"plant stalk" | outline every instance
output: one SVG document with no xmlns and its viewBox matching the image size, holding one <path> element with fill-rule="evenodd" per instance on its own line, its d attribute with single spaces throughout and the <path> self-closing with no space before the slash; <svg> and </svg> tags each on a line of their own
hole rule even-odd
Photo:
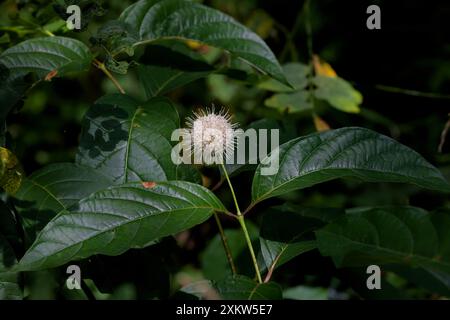
<svg viewBox="0 0 450 320">
<path fill-rule="evenodd" d="M 227 239 L 225 234 L 220 220 L 218 215 L 215 211 L 214 214 L 215 220 L 219 230 L 222 242 L 226 255 L 228 261 L 233 275 L 237 274 L 236 266 L 235 265 L 232 256 L 231 251 L 229 247 Z"/>
<path fill-rule="evenodd" d="M 236 217 L 239 222 L 243 232 L 247 245 L 249 249 L 252 260 L 255 270 L 258 282 L 263 283 L 260 271 L 257 262 L 256 257 L 250 237 L 246 226 L 244 217 L 241 212 L 239 207 L 235 193 L 229 177 L 225 167 L 224 164 L 221 164 L 223 171 L 231 191 L 234 202 L 236 207 L 237 213 L 237 217 Z"/>
<path fill-rule="evenodd" d="M 106 67 L 105 64 L 100 61 L 96 59 L 94 59 L 93 63 L 95 67 L 96 67 L 102 71 L 113 83 L 122 95 L 126 93 L 125 91 L 117 80 L 110 72 Z"/>
</svg>

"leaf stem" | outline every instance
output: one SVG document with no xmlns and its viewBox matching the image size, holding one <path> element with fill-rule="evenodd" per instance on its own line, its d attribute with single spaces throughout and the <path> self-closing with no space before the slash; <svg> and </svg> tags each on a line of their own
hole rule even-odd
<svg viewBox="0 0 450 320">
<path fill-rule="evenodd" d="M 106 67 L 104 63 L 96 59 L 93 60 L 93 65 L 102 71 L 113 83 L 122 95 L 126 93 L 125 91 L 117 80 Z"/>
<path fill-rule="evenodd" d="M 219 230 L 222 242 L 226 255 L 228 261 L 230 265 L 231 271 L 232 269 L 232 274 L 235 275 L 237 274 L 236 267 L 233 260 L 230 248 L 229 247 L 227 239 L 225 234 L 219 217 L 217 213 L 215 211 L 214 214 L 215 220 Z"/>
<path fill-rule="evenodd" d="M 258 282 L 260 283 L 264 282 L 262 280 L 260 271 L 257 262 L 256 257 L 250 237 L 246 226 L 244 217 L 241 212 L 239 207 L 235 193 L 226 169 L 223 163 L 222 162 L 221 166 L 231 191 L 234 202 L 236 207 L 237 213 L 237 217 L 236 217 L 239 222 L 243 232 L 247 245 L 249 249 L 255 270 Z"/>
</svg>

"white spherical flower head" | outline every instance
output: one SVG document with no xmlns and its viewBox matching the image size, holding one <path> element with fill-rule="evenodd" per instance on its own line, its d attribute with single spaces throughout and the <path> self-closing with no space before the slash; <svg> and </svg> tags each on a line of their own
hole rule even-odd
<svg viewBox="0 0 450 320">
<path fill-rule="evenodd" d="M 195 162 L 209 165 L 212 164 L 220 164 L 224 163 L 224 159 L 233 151 L 234 145 L 234 130 L 238 124 L 232 123 L 230 114 L 223 108 L 216 114 L 214 108 L 213 108 L 208 110 L 201 110 L 194 112 L 194 116 L 187 119 L 187 124 L 191 132 L 193 151 Z"/>
</svg>

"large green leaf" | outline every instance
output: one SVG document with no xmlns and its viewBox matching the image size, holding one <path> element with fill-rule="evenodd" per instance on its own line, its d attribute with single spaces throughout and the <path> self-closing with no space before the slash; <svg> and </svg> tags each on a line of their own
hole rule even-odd
<svg viewBox="0 0 450 320">
<path fill-rule="evenodd" d="M 390 138 L 367 129 L 354 127 L 348 127 L 314 134 L 292 140 L 280 146 L 279 152 L 272 152 L 257 169 L 253 180 L 252 191 L 252 199 L 254 203 L 258 202 L 264 199 L 279 195 L 295 190 L 309 187 L 319 183 L 342 177 L 352 177 L 371 182 L 394 182 L 411 183 L 425 188 L 449 192 L 450 186 L 440 172 L 416 152 Z M 268 161 L 276 162 L 279 158 L 279 171 L 273 175 L 261 175 L 261 165 L 266 166 Z"/>
<path fill-rule="evenodd" d="M 118 255 L 133 247 L 142 247 L 159 238 L 177 233 L 205 221 L 215 211 L 226 211 L 220 201 L 208 190 L 201 186 L 187 182 L 177 181 L 155 183 L 151 185 L 136 183 L 132 183 L 114 187 L 94 193 L 66 210 L 62 210 L 41 232 L 19 263 L 19 270 L 34 270 L 54 267 L 76 259 L 85 258 L 95 254 Z"/>
<path fill-rule="evenodd" d="M 450 239 L 448 232 L 450 225 L 450 214 L 439 212 L 430 214 L 421 209 L 412 207 L 384 207 L 352 211 L 316 232 L 318 248 L 323 255 L 332 257 L 337 266 L 366 266 L 373 263 L 378 265 L 387 264 L 405 264 L 411 266 L 421 267 L 436 272 L 450 274 Z"/>
<path fill-rule="evenodd" d="M 127 41 L 134 47 L 161 39 L 174 38 L 197 41 L 215 47 L 226 50 L 249 63 L 258 69 L 287 84 L 286 80 L 276 58 L 270 49 L 259 36 L 229 16 L 218 11 L 195 2 L 180 0 L 141 0 L 127 8 L 118 19 L 127 24 L 129 33 Z"/>
<path fill-rule="evenodd" d="M 85 116 L 79 150 L 77 154 L 76 162 L 94 168 L 103 174 L 110 177 L 118 184 L 127 182 L 138 181 L 188 180 L 198 181 L 198 174 L 191 166 L 174 164 L 171 159 L 172 144 L 171 139 L 172 132 L 179 127 L 179 118 L 176 109 L 168 99 L 162 98 L 155 98 L 143 103 L 139 102 L 128 96 L 119 94 L 105 96 L 98 100 Z"/>
<path fill-rule="evenodd" d="M 61 163 L 59 164 L 53 164 L 37 171 L 24 180 L 19 190 L 15 195 L 15 201 L 16 207 L 21 216 L 28 239 L 27 240 L 32 242 L 39 231 L 59 212 L 67 208 L 73 204 L 95 192 L 106 188 L 112 185 L 112 179 L 89 167 L 81 165 L 69 163 Z"/>
<path fill-rule="evenodd" d="M 0 234 L 0 300 L 17 300 L 22 299 L 22 292 L 19 286 L 18 281 L 18 273 L 14 272 L 7 271 L 11 266 L 17 262 L 15 255 L 13 251 L 5 237 Z"/>
<path fill-rule="evenodd" d="M 280 286 L 273 282 L 264 283 L 260 284 L 244 276 L 239 275 L 237 276 L 230 276 L 219 282 L 215 286 L 218 292 L 223 299 L 230 300 L 277 300 L 282 298 L 282 292 Z"/>
<path fill-rule="evenodd" d="M 185 43 L 172 41 L 167 44 L 153 45 L 147 46 L 146 51 L 148 57 L 141 61 L 143 63 L 138 66 L 138 72 L 140 80 L 146 92 L 147 98 L 162 95 L 174 89 L 206 76 L 215 70 L 214 68 L 205 62 L 201 55 L 191 50 Z"/>
<path fill-rule="evenodd" d="M 88 47 L 78 40 L 70 38 L 56 36 L 52 37 L 35 38 L 24 41 L 15 46 L 4 51 L 0 56 L 0 64 L 4 65 L 9 71 L 9 79 L 17 79 L 31 72 L 36 74 L 41 80 L 52 71 L 57 71 L 57 76 L 61 76 L 69 72 L 81 71 L 89 68 L 92 57 Z"/>
<path fill-rule="evenodd" d="M 335 208 L 304 208 L 292 205 L 286 204 L 284 205 L 270 208 L 264 213 L 261 227 L 260 238 L 261 252 L 264 263 L 263 268 L 272 271 L 300 254 L 307 252 L 316 248 L 316 244 L 312 232 L 325 225 L 325 223 L 343 214 L 343 210 Z"/>
</svg>

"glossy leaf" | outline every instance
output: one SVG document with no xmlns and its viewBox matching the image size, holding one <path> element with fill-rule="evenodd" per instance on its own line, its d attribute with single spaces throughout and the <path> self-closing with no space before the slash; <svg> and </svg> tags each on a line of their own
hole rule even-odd
<svg viewBox="0 0 450 320">
<path fill-rule="evenodd" d="M 239 275 L 237 276 L 230 276 L 216 284 L 216 289 L 222 298 L 228 300 L 277 300 L 282 298 L 282 292 L 280 286 L 273 282 L 259 284 L 251 279 L 244 276 Z"/>
<path fill-rule="evenodd" d="M 89 167 L 70 163 L 61 163 L 47 166 L 35 172 L 24 180 L 22 185 L 15 196 L 15 201 L 16 207 L 22 218 L 28 239 L 27 240 L 32 242 L 39 231 L 59 212 L 66 209 L 73 204 L 95 192 L 106 188 L 112 184 L 112 180 L 99 172 Z"/>
<path fill-rule="evenodd" d="M 39 79 L 43 79 L 51 72 L 57 72 L 57 76 L 61 76 L 69 72 L 81 71 L 89 68 L 92 56 L 87 46 L 78 40 L 59 36 L 52 37 L 34 38 L 20 43 L 17 45 L 4 51 L 0 56 L 0 64 L 3 64 L 9 71 L 9 80 L 20 78 L 30 72 L 35 73 Z"/>
<path fill-rule="evenodd" d="M 19 270 L 35 270 L 59 266 L 69 261 L 88 257 L 95 254 L 118 255 L 133 247 L 142 247 L 159 238 L 177 233 L 205 221 L 215 211 L 226 211 L 220 201 L 208 190 L 198 185 L 186 182 L 175 181 L 155 183 L 151 186 L 135 183 L 112 187 L 98 192 L 82 200 L 66 210 L 62 210 L 41 232 L 19 263 Z"/>
<path fill-rule="evenodd" d="M 254 176 L 252 188 L 252 199 L 254 203 L 258 202 L 264 199 L 279 195 L 295 190 L 305 188 L 337 178 L 348 177 L 353 177 L 370 182 L 394 182 L 411 183 L 421 187 L 446 192 L 450 192 L 450 186 L 440 172 L 416 152 L 392 139 L 367 129 L 350 127 L 310 135 L 292 140 L 280 146 L 279 153 L 274 152 L 259 165 Z M 273 175 L 261 175 L 261 165 L 267 166 L 268 161 L 276 162 L 279 158 L 279 171 Z"/>
<path fill-rule="evenodd" d="M 77 163 L 92 167 L 113 180 L 116 184 L 135 181 L 151 181 L 182 180 L 199 181 L 198 173 L 190 166 L 184 165 L 176 166 L 171 159 L 171 151 L 173 146 L 171 140 L 172 132 L 179 127 L 179 118 L 175 108 L 169 100 L 164 98 L 156 98 L 143 103 L 137 101 L 129 96 L 118 94 L 106 95 L 98 100 L 85 116 L 79 150 L 76 159 Z"/>
<path fill-rule="evenodd" d="M 180 0 L 141 0 L 127 8 L 120 17 L 121 21 L 127 24 L 131 39 L 129 42 L 132 47 L 149 43 L 160 39 L 175 38 L 198 41 L 211 46 L 226 50 L 239 57 L 258 69 L 285 83 L 287 83 L 280 66 L 271 50 L 259 36 L 232 18 L 218 11 L 195 2 Z"/>
<path fill-rule="evenodd" d="M 372 263 L 380 265 L 385 264 L 402 264 L 424 268 L 432 271 L 450 274 L 450 256 L 448 232 L 443 233 L 450 228 L 450 215 L 441 212 L 430 214 L 421 209 L 412 207 L 381 207 L 383 208 L 364 209 L 350 212 L 316 232 L 318 248 L 323 255 L 332 257 L 337 267 L 348 266 L 366 266 Z"/>
</svg>

